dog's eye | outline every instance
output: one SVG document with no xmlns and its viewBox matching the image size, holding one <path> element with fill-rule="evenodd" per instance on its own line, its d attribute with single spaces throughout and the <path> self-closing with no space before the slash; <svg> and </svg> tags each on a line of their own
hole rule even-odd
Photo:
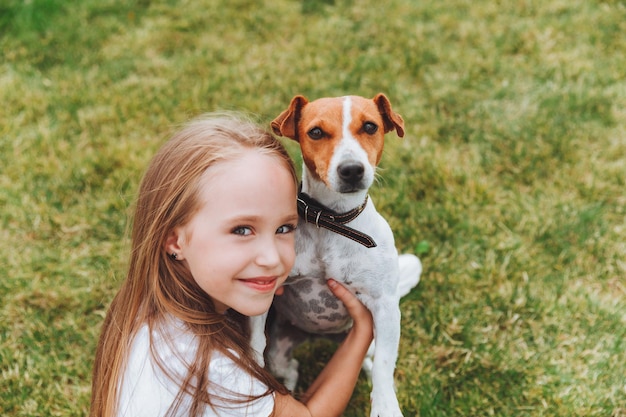
<svg viewBox="0 0 626 417">
<path fill-rule="evenodd" d="M 375 124 L 371 122 L 365 122 L 362 127 L 364 132 L 370 135 L 371 135 L 377 132 L 378 128 L 379 127 Z"/>
<path fill-rule="evenodd" d="M 315 127 L 310 130 L 307 133 L 310 138 L 316 140 L 320 139 L 324 137 L 324 133 L 322 129 L 318 127 Z"/>
</svg>

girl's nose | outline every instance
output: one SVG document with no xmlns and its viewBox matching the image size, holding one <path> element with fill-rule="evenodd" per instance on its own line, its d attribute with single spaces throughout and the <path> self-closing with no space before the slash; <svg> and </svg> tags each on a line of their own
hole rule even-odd
<svg viewBox="0 0 626 417">
<path fill-rule="evenodd" d="M 258 254 L 256 260 L 257 264 L 264 266 L 272 267 L 280 264 L 281 257 L 279 247 L 277 242 L 273 239 L 267 239 L 259 242 Z"/>
</svg>

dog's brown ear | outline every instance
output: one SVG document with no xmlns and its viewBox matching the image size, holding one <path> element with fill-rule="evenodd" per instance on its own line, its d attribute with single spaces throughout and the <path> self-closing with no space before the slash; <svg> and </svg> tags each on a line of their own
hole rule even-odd
<svg viewBox="0 0 626 417">
<path fill-rule="evenodd" d="M 284 136 L 292 139 L 298 141 L 298 136 L 297 125 L 300 119 L 301 109 L 309 102 L 303 95 L 296 95 L 291 101 L 290 106 L 271 122 L 271 127 L 274 133 L 279 136 Z"/>
<path fill-rule="evenodd" d="M 384 125 L 384 129 L 385 133 L 395 129 L 399 137 L 404 137 L 404 122 L 401 116 L 392 110 L 390 102 L 384 94 L 380 93 L 375 96 L 373 100 L 376 104 L 381 115 L 383 119 Z"/>
</svg>

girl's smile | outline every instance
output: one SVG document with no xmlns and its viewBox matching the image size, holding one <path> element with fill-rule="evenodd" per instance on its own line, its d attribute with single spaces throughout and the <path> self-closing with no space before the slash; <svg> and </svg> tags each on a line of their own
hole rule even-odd
<svg viewBox="0 0 626 417">
<path fill-rule="evenodd" d="M 239 279 L 240 282 L 249 287 L 257 291 L 262 292 L 274 292 L 276 289 L 276 285 L 278 281 L 278 277 L 259 277 L 257 278 Z"/>
</svg>

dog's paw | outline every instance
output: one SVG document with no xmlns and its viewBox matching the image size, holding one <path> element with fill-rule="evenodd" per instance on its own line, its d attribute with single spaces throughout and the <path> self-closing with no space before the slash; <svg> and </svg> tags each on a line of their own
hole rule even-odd
<svg viewBox="0 0 626 417">
<path fill-rule="evenodd" d="M 403 416 L 396 398 L 393 396 L 377 396 L 373 393 L 372 398 L 370 417 L 403 417 Z"/>
<path fill-rule="evenodd" d="M 399 408 L 395 410 L 391 409 L 376 409 L 372 406 L 370 417 L 403 417 L 401 410 Z"/>
<path fill-rule="evenodd" d="M 403 417 L 401 410 L 398 408 L 397 410 L 389 409 L 374 409 L 374 407 L 373 406 L 370 415 L 370 417 Z"/>
</svg>

